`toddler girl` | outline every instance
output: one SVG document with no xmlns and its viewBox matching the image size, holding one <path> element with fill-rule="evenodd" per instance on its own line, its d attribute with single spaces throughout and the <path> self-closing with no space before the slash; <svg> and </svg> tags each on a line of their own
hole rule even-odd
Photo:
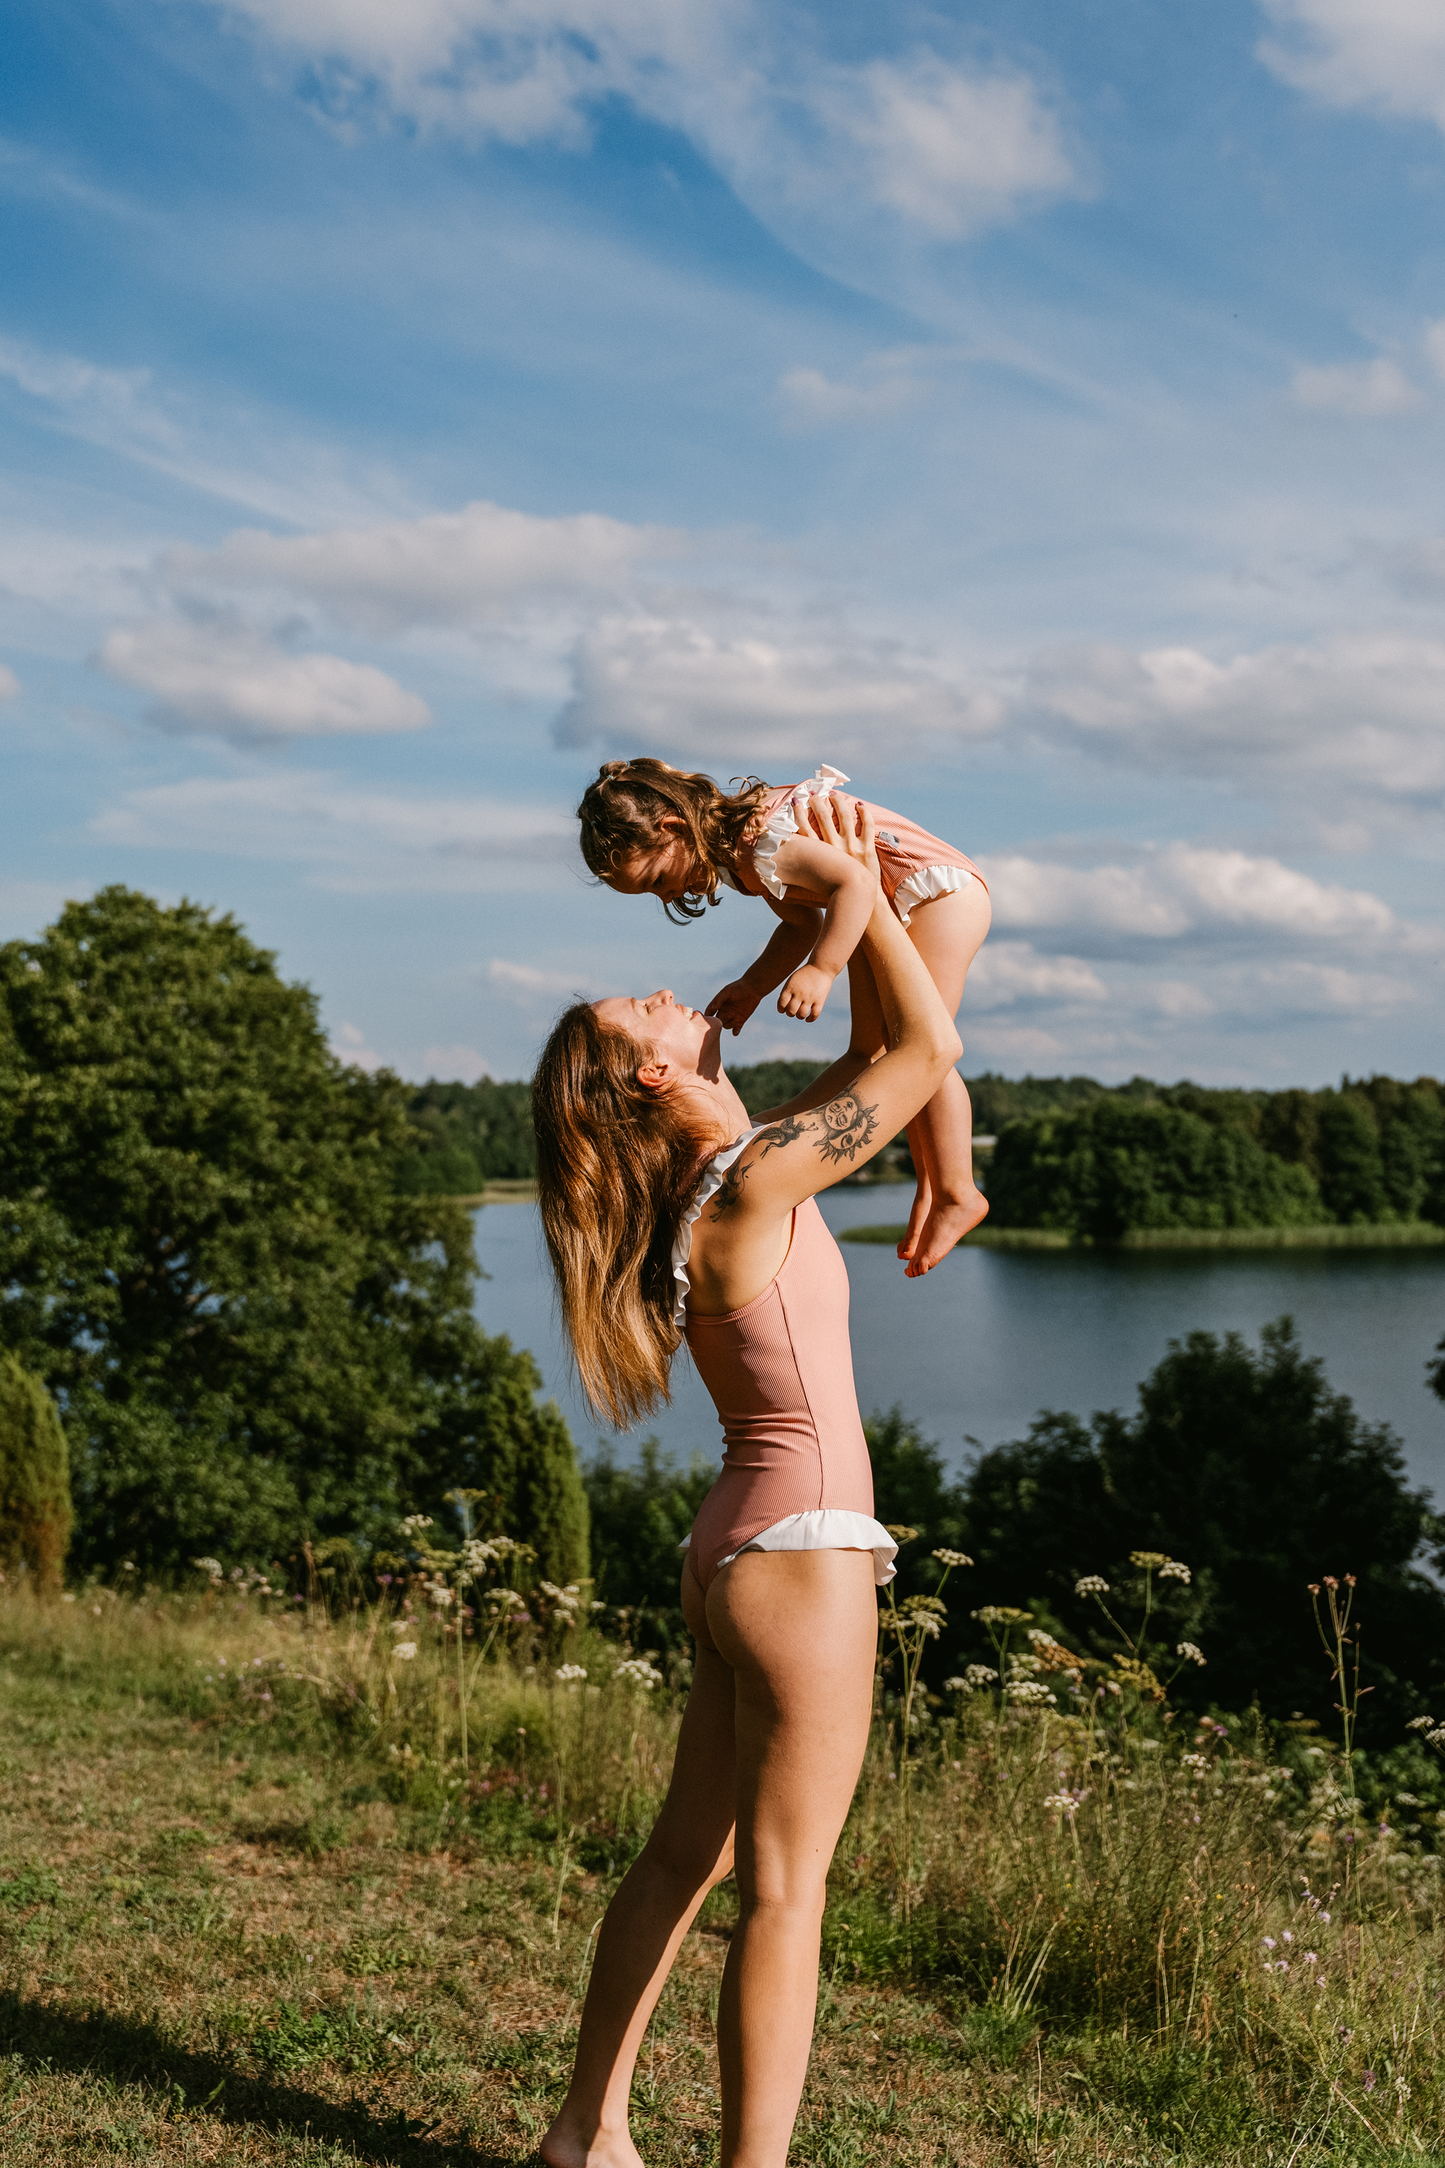
<svg viewBox="0 0 1445 2168">
<path fill-rule="evenodd" d="M 803 783 L 775 788 L 750 777 L 734 792 L 724 794 L 710 777 L 645 758 L 606 762 L 579 807 L 582 855 L 591 872 L 622 894 L 657 895 L 674 922 L 685 923 L 719 901 L 719 885 L 764 899 L 781 922 L 754 965 L 715 994 L 706 1011 L 736 1035 L 765 994 L 782 983 L 778 1011 L 811 1023 L 820 1015 L 835 977 L 848 966 L 853 1023 L 852 1046 L 859 1073 L 886 1048 L 882 1008 L 859 942 L 872 910 L 871 876 L 809 832 L 808 799 L 843 787 L 849 778 L 825 763 Z M 928 968 L 951 1014 L 957 1011 L 969 966 L 988 931 L 991 909 L 982 875 L 965 855 L 899 815 L 871 805 L 883 891 Z M 972 1109 L 961 1075 L 951 1069 L 939 1090 L 907 1129 L 918 1186 L 900 1254 L 911 1277 L 930 1270 L 989 1209 L 972 1178 Z M 829 1073 L 831 1094 L 839 1089 L 837 1065 Z"/>
</svg>

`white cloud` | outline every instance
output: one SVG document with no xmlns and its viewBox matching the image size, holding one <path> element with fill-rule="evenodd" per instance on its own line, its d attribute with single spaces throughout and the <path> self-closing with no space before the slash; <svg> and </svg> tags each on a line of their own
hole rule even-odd
<svg viewBox="0 0 1445 2168">
<path fill-rule="evenodd" d="M 239 743 L 344 734 L 372 734 L 416 730 L 431 720 L 426 704 L 381 670 L 327 654 L 291 654 L 263 634 L 242 626 L 166 620 L 111 631 L 103 641 L 96 660 L 112 678 L 157 696 L 152 718 L 168 728 L 218 734 Z"/>
<path fill-rule="evenodd" d="M 1042 956 L 1027 942 L 997 939 L 987 942 L 970 970 L 966 997 L 969 1011 L 985 1013 L 1011 1007 L 1057 1003 L 1098 1002 L 1106 997 L 1107 989 L 1089 964 L 1073 956 Z"/>
<path fill-rule="evenodd" d="M 0 702 L 16 699 L 21 693 L 21 683 L 14 671 L 7 666 L 0 664 Z"/>
<path fill-rule="evenodd" d="M 1266 64 L 1290 84 L 1328 104 L 1343 107 L 1357 106 L 1399 116 L 1429 119 L 1445 129 L 1445 14 L 1436 0 L 1262 0 L 1266 13 L 1283 36 L 1264 40 L 1259 51 Z"/>
<path fill-rule="evenodd" d="M 619 591 L 640 560 L 680 555 L 689 545 L 677 531 L 637 527 L 592 512 L 546 519 L 483 501 L 458 511 L 366 527 L 290 536 L 240 529 L 215 549 L 175 548 L 162 557 L 157 571 L 174 586 L 199 585 L 210 590 L 271 592 L 300 597 L 370 631 L 391 634 L 413 625 L 467 625 L 489 620 L 526 598 L 574 591 Z"/>
<path fill-rule="evenodd" d="M 425 1048 L 423 1060 L 427 1076 L 445 1080 L 458 1080 L 472 1085 L 483 1077 L 491 1077 L 492 1071 L 485 1057 L 476 1050 L 466 1045 L 432 1046 Z"/>
<path fill-rule="evenodd" d="M 635 753 L 640 747 L 688 761 L 746 763 L 774 769 L 876 748 L 878 731 L 885 731 L 893 751 L 941 737 L 960 742 L 990 734 L 1003 719 L 1003 702 L 990 691 L 957 687 L 891 644 L 802 642 L 716 634 L 690 621 L 642 617 L 604 621 L 580 640 L 574 660 L 575 694 L 557 722 L 556 737 L 565 746 L 611 741 Z"/>
<path fill-rule="evenodd" d="M 579 992 L 579 975 L 575 972 L 559 972 L 501 959 L 495 959 L 487 965 L 486 978 L 493 987 L 524 1000 L 574 995 Z"/>
<path fill-rule="evenodd" d="M 925 49 L 905 58 L 839 66 L 790 42 L 771 11 L 751 0 L 407 0 L 240 0 L 234 9 L 270 38 L 313 60 L 317 102 L 329 117 L 351 125 L 389 111 L 427 127 L 518 144 L 547 139 L 581 149 L 589 140 L 591 114 L 605 98 L 620 96 L 694 139 L 762 215 L 806 204 L 832 217 L 844 202 L 853 221 L 870 195 L 875 206 L 941 238 L 958 238 L 1079 186 L 1058 120 L 1023 71 L 963 67 Z"/>
<path fill-rule="evenodd" d="M 1029 675 L 1029 700 L 1047 735 L 1064 730 L 1073 743 L 1130 763 L 1243 780 L 1271 770 L 1287 783 L 1292 798 L 1326 805 L 1338 816 L 1342 789 L 1349 789 L 1351 815 L 1363 821 L 1390 801 L 1432 808 L 1445 788 L 1445 642 L 1389 631 L 1340 634 L 1313 645 L 1278 645 L 1219 664 L 1189 647 L 1137 652 L 1101 646 L 1047 659 Z"/>
<path fill-rule="evenodd" d="M 778 385 L 791 419 L 806 427 L 868 420 L 905 409 L 917 402 L 921 387 L 913 377 L 897 372 L 880 375 L 873 382 L 850 384 L 833 382 L 817 369 L 801 367 L 784 374 Z"/>
<path fill-rule="evenodd" d="M 1027 201 L 1077 192 L 1078 182 L 1055 116 L 1042 102 L 1034 82 L 1020 72 L 973 73 L 948 64 L 925 51 L 901 65 L 880 60 L 824 76 L 815 95 L 818 111 L 864 155 L 876 199 L 940 238 L 957 238 L 1011 218 Z"/>
<path fill-rule="evenodd" d="M 994 857 L 984 861 L 997 926 L 1008 931 L 1055 931 L 1072 946 L 1110 953 L 1120 946 L 1183 941 L 1214 943 L 1248 937 L 1294 944 L 1327 941 L 1333 946 L 1375 947 L 1401 934 L 1390 907 L 1370 893 L 1321 882 L 1272 858 L 1176 842 L 1129 865 L 1081 868 L 1022 857 Z"/>
<path fill-rule="evenodd" d="M 1424 344 L 1429 361 L 1438 376 L 1445 378 L 1445 319 L 1427 325 L 1424 335 Z"/>
<path fill-rule="evenodd" d="M 359 892 L 431 891 L 484 892 L 554 889 L 564 869 L 577 865 L 576 822 L 559 810 L 482 798 L 410 796 L 348 787 L 325 773 L 285 772 L 226 778 L 200 778 L 130 793 L 91 823 L 94 834 L 116 844 L 295 862 L 319 885 Z"/>
<path fill-rule="evenodd" d="M 336 1059 L 371 1073 L 384 1066 L 384 1057 L 368 1045 L 366 1035 L 354 1024 L 343 1021 L 331 1035 L 328 1049 Z"/>
<path fill-rule="evenodd" d="M 1395 361 L 1380 357 L 1366 362 L 1299 368 L 1292 379 L 1291 392 L 1296 403 L 1308 409 L 1355 418 L 1391 417 L 1414 410 L 1422 404 L 1422 395 Z"/>
</svg>

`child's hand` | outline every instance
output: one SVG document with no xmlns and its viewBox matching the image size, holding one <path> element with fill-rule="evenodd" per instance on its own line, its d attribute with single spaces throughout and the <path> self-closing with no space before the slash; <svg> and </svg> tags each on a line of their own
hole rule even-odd
<svg viewBox="0 0 1445 2168">
<path fill-rule="evenodd" d="M 706 1017 L 718 1016 L 724 1027 L 736 1036 L 752 1014 L 761 997 L 744 979 L 728 983 L 711 999 L 704 1012 Z"/>
<path fill-rule="evenodd" d="M 810 1022 L 816 1020 L 822 1011 L 834 980 L 834 974 L 813 964 L 804 964 L 793 972 L 782 988 L 777 1005 L 780 1013 Z"/>
</svg>

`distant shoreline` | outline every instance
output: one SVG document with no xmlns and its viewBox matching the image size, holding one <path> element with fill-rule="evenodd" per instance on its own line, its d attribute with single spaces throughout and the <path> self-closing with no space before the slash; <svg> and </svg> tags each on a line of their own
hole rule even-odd
<svg viewBox="0 0 1445 2168">
<path fill-rule="evenodd" d="M 1113 1244 L 1098 1244 L 1052 1230 L 979 1227 L 959 1245 L 1003 1250 L 1166 1249 L 1228 1249 L 1437 1247 L 1445 1244 L 1445 1226 L 1424 1222 L 1270 1228 L 1133 1230 Z M 839 1241 L 895 1246 L 907 1230 L 903 1223 L 860 1226 L 838 1231 Z"/>
</svg>

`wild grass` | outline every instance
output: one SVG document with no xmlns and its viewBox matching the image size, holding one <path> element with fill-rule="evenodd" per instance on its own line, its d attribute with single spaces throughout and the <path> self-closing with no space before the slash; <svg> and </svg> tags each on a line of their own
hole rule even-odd
<svg viewBox="0 0 1445 2168">
<path fill-rule="evenodd" d="M 306 1601 L 214 1574 L 185 1594 L 91 1586 L 58 1603 L 0 1590 L 0 2160 L 480 2163 L 526 2160 L 562 2085 L 596 1925 L 665 1788 L 687 1666 L 654 1664 L 582 1590 L 503 1586 L 527 1575 L 517 1554 L 431 1553 L 416 1526 L 394 1579 L 369 1595 L 323 1560 Z M 1352 1759 L 1311 1730 L 1171 1712 L 1146 1643 L 1086 1666 L 1020 1613 L 992 1616 L 998 1662 L 934 1695 L 922 1684 L 922 1654 L 968 1574 L 957 1566 L 940 1599 L 909 1599 L 889 1617 L 871 1749 L 836 1863 L 825 1937 L 818 2047 L 793 2157 L 821 2163 L 1228 2163 L 1300 2168 L 1445 2160 L 1438 1820 L 1416 1800 L 1366 1817 Z M 733 1910 L 726 1889 L 710 1901 L 655 2022 L 639 2080 L 639 2142 L 648 2161 L 714 2158 L 717 2092 L 708 2034 Z"/>
</svg>

